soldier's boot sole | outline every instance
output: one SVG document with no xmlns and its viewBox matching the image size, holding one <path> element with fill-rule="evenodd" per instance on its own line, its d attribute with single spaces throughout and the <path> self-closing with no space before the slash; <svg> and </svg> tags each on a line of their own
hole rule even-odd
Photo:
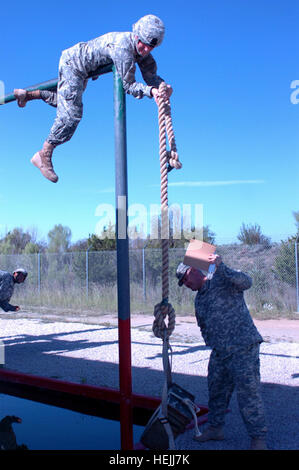
<svg viewBox="0 0 299 470">
<path fill-rule="evenodd" d="M 48 165 L 49 164 L 45 165 L 43 162 L 42 156 L 41 155 L 39 150 L 33 157 L 32 156 L 31 163 L 39 169 L 44 177 L 54 183 L 58 182 L 58 177 L 54 171 L 53 167 Z"/>
</svg>

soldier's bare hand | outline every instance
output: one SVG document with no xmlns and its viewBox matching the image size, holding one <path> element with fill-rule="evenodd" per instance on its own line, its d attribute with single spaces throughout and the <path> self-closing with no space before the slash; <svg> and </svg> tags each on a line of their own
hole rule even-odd
<svg viewBox="0 0 299 470">
<path fill-rule="evenodd" d="M 153 87 L 151 90 L 151 93 L 154 98 L 157 105 L 159 105 L 159 93 L 158 89 Z"/>
<path fill-rule="evenodd" d="M 172 87 L 170 87 L 172 86 L 168 84 L 167 87 L 166 91 L 169 99 L 171 95 L 172 95 L 173 91 Z"/>
</svg>

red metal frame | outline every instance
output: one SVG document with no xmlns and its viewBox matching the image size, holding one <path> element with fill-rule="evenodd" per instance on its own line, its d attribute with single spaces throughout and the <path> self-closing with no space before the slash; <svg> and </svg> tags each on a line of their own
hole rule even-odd
<svg viewBox="0 0 299 470">
<path fill-rule="evenodd" d="M 133 429 L 133 409 L 137 409 L 139 415 L 140 409 L 147 412 L 142 414 L 150 414 L 157 409 L 161 402 L 161 398 L 132 393 L 130 388 L 128 392 L 130 399 L 128 403 L 128 397 L 119 390 L 105 387 L 100 387 L 91 385 L 74 383 L 50 378 L 17 372 L 5 369 L 0 369 L 0 384 L 22 386 L 27 386 L 40 391 L 62 392 L 74 396 L 83 397 L 87 399 L 102 401 L 118 404 L 120 405 L 120 420 L 125 419 L 129 419 L 131 424 L 130 428 Z M 199 404 L 200 411 L 197 414 L 199 424 L 206 422 L 208 409 L 207 407 Z M 131 449 L 125 450 L 142 449 L 140 443 L 134 446 L 133 437 L 130 436 L 124 439 L 125 444 L 129 444 L 129 438 L 132 442 Z M 130 411 L 129 415 L 124 414 L 121 404 L 126 399 L 126 406 Z M 122 448 L 124 451 L 124 446 L 122 443 Z M 190 424 L 186 429 L 193 425 Z"/>
<path fill-rule="evenodd" d="M 70 394 L 83 396 L 86 398 L 90 398 L 117 403 L 121 403 L 122 399 L 124 398 L 119 390 L 103 387 L 99 387 L 91 385 L 74 383 L 50 378 L 28 374 L 25 374 L 4 369 L 0 369 L 0 382 L 10 383 L 30 386 L 54 391 L 70 393 Z M 161 401 L 159 398 L 132 393 L 132 406 L 154 410 L 158 407 Z"/>
<path fill-rule="evenodd" d="M 127 450 L 132 450 L 134 445 L 133 440 L 133 419 L 132 410 L 134 405 L 132 393 L 132 382 L 131 359 L 131 340 L 130 317 L 124 320 L 118 318 L 119 351 L 119 373 L 120 417 L 120 423 L 126 423 L 126 425 L 121 427 L 121 437 L 122 449 Z"/>
</svg>

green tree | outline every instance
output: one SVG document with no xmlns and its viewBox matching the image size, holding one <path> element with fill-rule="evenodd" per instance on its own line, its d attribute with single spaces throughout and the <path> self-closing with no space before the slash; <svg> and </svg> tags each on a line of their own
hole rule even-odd
<svg viewBox="0 0 299 470">
<path fill-rule="evenodd" d="M 41 249 L 41 245 L 37 243 L 36 243 L 31 242 L 27 243 L 23 251 L 24 254 L 31 254 L 38 253 L 42 251 Z"/>
<path fill-rule="evenodd" d="M 252 245 L 261 244 L 270 247 L 271 243 L 270 238 L 262 234 L 261 228 L 259 224 L 250 224 L 246 225 L 243 223 L 240 229 L 239 235 L 237 237 L 243 244 Z"/>
<path fill-rule="evenodd" d="M 110 223 L 108 227 L 104 227 L 102 233 L 99 235 L 93 234 L 89 235 L 87 242 L 88 248 L 91 251 L 115 250 L 116 249 L 116 245 L 115 226 L 111 224 Z"/>
<path fill-rule="evenodd" d="M 215 243 L 216 235 L 211 229 L 209 225 L 207 225 L 202 228 L 202 230 L 198 230 L 193 226 L 190 231 L 188 231 L 181 229 L 180 234 L 174 232 L 173 228 L 174 227 L 170 226 L 169 231 L 169 248 L 185 248 L 187 243 L 192 239 L 199 239 L 202 237 L 203 241 L 211 244 Z M 147 247 L 156 248 L 161 248 L 161 237 L 160 222 L 158 222 L 158 238 L 152 239 L 148 235 L 146 243 Z"/>
<path fill-rule="evenodd" d="M 54 226 L 54 228 L 48 232 L 48 251 L 54 253 L 64 253 L 69 251 L 71 239 L 71 230 L 69 227 L 59 224 Z"/>
<path fill-rule="evenodd" d="M 22 228 L 18 227 L 7 233 L 0 243 L 0 252 L 5 253 L 18 254 L 24 251 L 26 245 L 30 242 L 32 237 L 29 232 L 25 232 Z"/>
<path fill-rule="evenodd" d="M 7 232 L 5 236 L 0 240 L 0 253 L 5 254 L 20 254 L 25 253 L 29 254 L 44 251 L 44 242 L 37 242 L 37 237 L 36 230 L 33 229 L 24 231 L 23 228 L 17 227 L 11 231 Z"/>
<path fill-rule="evenodd" d="M 71 251 L 74 252 L 83 252 L 87 250 L 88 248 L 88 240 L 86 239 L 81 239 L 83 240 L 78 240 L 78 241 L 71 245 Z"/>
<path fill-rule="evenodd" d="M 84 253 L 79 254 L 73 259 L 72 268 L 77 277 L 82 280 L 86 278 L 86 266 L 88 260 L 88 277 L 90 283 L 115 283 L 116 277 L 116 247 L 115 230 L 114 225 L 109 224 L 109 226 L 104 228 L 100 235 L 90 234 L 87 240 L 82 242 L 79 246 L 83 249 Z M 88 259 L 86 262 L 86 255 Z"/>
<path fill-rule="evenodd" d="M 277 278 L 282 281 L 285 282 L 291 286 L 295 287 L 296 281 L 295 256 L 295 245 L 293 240 L 289 239 L 289 240 L 281 242 L 281 246 L 278 254 L 274 261 L 274 270 Z"/>
</svg>

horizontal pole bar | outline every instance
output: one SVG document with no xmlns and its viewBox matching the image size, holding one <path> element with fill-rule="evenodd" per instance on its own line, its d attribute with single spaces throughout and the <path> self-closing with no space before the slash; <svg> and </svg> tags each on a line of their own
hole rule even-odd
<svg viewBox="0 0 299 470">
<path fill-rule="evenodd" d="M 77 395 L 92 399 L 108 401 L 109 402 L 120 403 L 121 399 L 121 394 L 119 390 L 106 387 L 99 387 L 94 385 L 82 384 L 55 379 L 46 377 L 13 371 L 6 369 L 0 369 L 0 383 L 8 384 L 25 385 L 33 388 L 65 393 L 71 395 Z M 139 394 L 132 393 L 132 406 L 135 408 L 142 408 L 150 410 L 154 410 L 161 404 L 161 398 Z M 201 410 L 199 416 L 208 412 L 208 408 L 201 404 L 199 406 Z"/>
<path fill-rule="evenodd" d="M 23 88 L 28 91 L 43 90 L 47 90 L 51 91 L 57 89 L 58 80 L 57 78 L 55 79 L 49 80 L 29 87 Z M 113 62 L 108 64 L 100 67 L 93 72 L 88 75 L 88 78 L 93 78 L 107 73 L 112 72 Z M 10 93 L 0 97 L 0 105 L 3 105 L 7 103 L 15 101 L 16 99 L 13 93 Z"/>
<path fill-rule="evenodd" d="M 34 375 L 28 374 L 2 369 L 0 369 L 0 382 L 31 386 L 31 387 L 48 390 L 83 396 L 86 398 L 90 398 L 118 403 L 121 401 L 121 394 L 119 390 L 85 384 L 81 384 L 70 382 Z M 153 397 L 137 394 L 132 394 L 133 407 L 139 407 L 153 410 L 158 407 L 161 402 L 161 399 L 157 397 Z"/>
</svg>

